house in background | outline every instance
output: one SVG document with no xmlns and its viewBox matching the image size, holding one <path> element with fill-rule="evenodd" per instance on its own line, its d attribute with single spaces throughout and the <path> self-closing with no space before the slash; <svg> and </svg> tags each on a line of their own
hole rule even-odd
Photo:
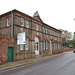
<svg viewBox="0 0 75 75">
<path fill-rule="evenodd" d="M 63 52 L 62 48 L 62 44 L 61 31 L 55 28 L 54 28 L 47 24 L 42 21 L 37 10 L 32 17 L 30 16 L 24 13 L 14 9 L 14 10 L 8 12 L 4 14 L 0 15 L 0 34 L 4 35 L 8 34 L 11 38 L 14 38 L 14 45 L 9 47 L 8 45 L 6 49 L 7 55 L 7 61 L 9 62 L 13 61 L 14 58 L 14 62 L 16 60 L 22 60 L 30 58 L 34 58 L 36 55 L 40 55 L 44 56 L 54 54 L 61 53 Z M 18 45 L 17 42 L 17 34 L 19 33 L 23 33 L 21 32 L 25 32 L 25 36 L 26 44 L 22 44 Z M 1 49 L 0 51 L 1 53 Z"/>
</svg>

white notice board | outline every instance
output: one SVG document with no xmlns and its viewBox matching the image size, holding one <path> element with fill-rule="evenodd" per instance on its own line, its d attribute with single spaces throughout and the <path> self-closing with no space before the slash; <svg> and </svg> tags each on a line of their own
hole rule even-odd
<svg viewBox="0 0 75 75">
<path fill-rule="evenodd" d="M 26 44 L 25 37 L 25 32 L 21 32 L 23 33 L 18 33 L 17 36 L 17 45 L 24 44 Z"/>
</svg>

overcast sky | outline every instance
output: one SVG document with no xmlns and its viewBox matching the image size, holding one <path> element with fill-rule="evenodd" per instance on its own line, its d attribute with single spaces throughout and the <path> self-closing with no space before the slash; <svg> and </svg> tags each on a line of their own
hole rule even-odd
<svg viewBox="0 0 75 75">
<path fill-rule="evenodd" d="M 0 0 L 0 15 L 11 10 L 16 9 L 27 14 L 31 16 L 34 16 L 32 15 L 36 12 L 34 11 L 38 11 L 40 16 L 44 23 L 45 23 L 55 28 L 60 29 L 68 30 L 68 31 L 73 33 L 74 31 L 75 33 L 75 20 L 74 22 L 75 14 L 75 0 Z"/>
</svg>

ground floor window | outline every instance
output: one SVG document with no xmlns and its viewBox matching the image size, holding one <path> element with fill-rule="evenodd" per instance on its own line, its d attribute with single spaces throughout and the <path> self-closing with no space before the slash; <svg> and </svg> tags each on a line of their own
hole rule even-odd
<svg viewBox="0 0 75 75">
<path fill-rule="evenodd" d="M 57 42 L 56 44 L 56 48 L 54 49 L 57 49 Z"/>
<path fill-rule="evenodd" d="M 45 39 L 43 42 L 43 48 L 45 51 Z"/>
<path fill-rule="evenodd" d="M 60 50 L 61 48 L 61 44 L 58 45 L 60 45 L 59 48 Z"/>
<path fill-rule="evenodd" d="M 53 43 L 54 51 L 55 49 L 55 43 Z"/>
<path fill-rule="evenodd" d="M 23 50 L 24 49 L 24 45 L 22 44 L 20 44 L 20 50 Z"/>
<path fill-rule="evenodd" d="M 58 46 L 57 42 L 54 42 L 54 50 L 57 50 Z"/>
<path fill-rule="evenodd" d="M 58 44 L 58 49 L 61 49 L 61 44 Z"/>
<path fill-rule="evenodd" d="M 59 49 L 60 45 L 58 44 L 58 51 L 60 48 Z"/>
<path fill-rule="evenodd" d="M 48 42 L 46 40 L 46 49 L 48 49 Z"/>
<path fill-rule="evenodd" d="M 29 50 L 29 38 L 27 36 L 26 41 L 26 45 L 25 46 L 26 50 Z"/>
</svg>

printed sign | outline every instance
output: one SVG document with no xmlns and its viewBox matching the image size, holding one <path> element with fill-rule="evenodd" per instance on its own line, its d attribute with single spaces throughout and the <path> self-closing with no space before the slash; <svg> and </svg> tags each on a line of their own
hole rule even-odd
<svg viewBox="0 0 75 75">
<path fill-rule="evenodd" d="M 25 32 L 21 32 L 23 33 L 18 33 L 17 36 L 17 45 L 24 44 L 26 44 L 25 37 Z"/>
</svg>

